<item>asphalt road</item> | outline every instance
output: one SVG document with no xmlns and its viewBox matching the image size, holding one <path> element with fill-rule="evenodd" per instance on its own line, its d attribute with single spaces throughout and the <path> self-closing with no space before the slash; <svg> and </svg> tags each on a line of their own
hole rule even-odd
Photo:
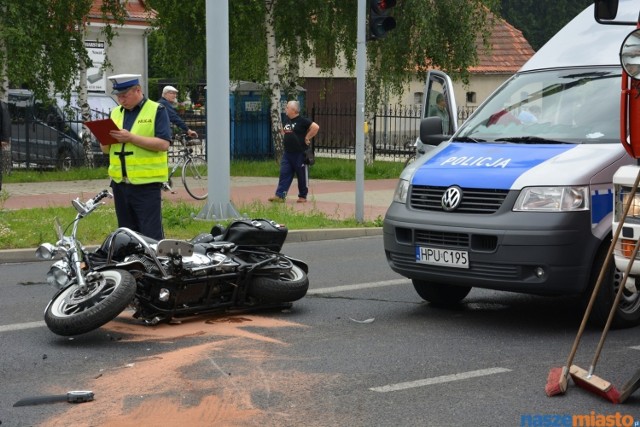
<svg viewBox="0 0 640 427">
<path fill-rule="evenodd" d="M 0 264 L 0 426 L 302 426 L 505 426 L 542 425 L 543 416 L 599 415 L 640 418 L 640 391 L 621 406 L 612 404 L 571 384 L 567 394 L 549 399 L 544 392 L 548 371 L 566 360 L 582 314 L 575 299 L 552 299 L 474 289 L 457 309 L 438 309 L 420 300 L 409 281 L 393 273 L 385 263 L 381 236 L 285 244 L 284 252 L 310 262 L 311 292 L 289 310 L 202 317 L 177 325 L 141 326 L 126 313 L 97 331 L 69 339 L 53 335 L 42 323 L 42 312 L 53 291 L 42 283 L 48 263 Z M 595 372 L 620 387 L 639 366 L 640 338 L 637 328 L 611 332 Z M 63 393 L 75 389 L 94 391 L 96 400 L 86 403 L 12 407 L 22 397 Z M 600 330 L 588 329 L 574 363 L 588 369 Z"/>
</svg>

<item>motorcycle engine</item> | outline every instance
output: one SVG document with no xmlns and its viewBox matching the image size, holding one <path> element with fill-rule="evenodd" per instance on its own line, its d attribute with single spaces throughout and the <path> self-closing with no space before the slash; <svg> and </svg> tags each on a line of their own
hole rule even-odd
<svg viewBox="0 0 640 427">
<path fill-rule="evenodd" d="M 182 258 L 183 268 L 190 268 L 199 267 L 201 266 L 208 265 L 212 262 L 209 257 L 205 255 L 197 253 L 193 253 L 193 255 L 184 257 Z"/>
</svg>

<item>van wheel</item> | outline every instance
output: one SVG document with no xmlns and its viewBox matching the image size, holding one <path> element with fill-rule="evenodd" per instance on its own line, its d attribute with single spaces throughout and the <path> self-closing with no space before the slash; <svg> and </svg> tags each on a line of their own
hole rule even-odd
<svg viewBox="0 0 640 427">
<path fill-rule="evenodd" d="M 67 150 L 62 150 L 58 155 L 56 166 L 58 170 L 68 171 L 72 168 L 73 164 L 73 159 L 71 156 L 70 152 Z"/>
<path fill-rule="evenodd" d="M 612 258 L 606 270 L 604 278 L 594 304 L 592 313 L 590 317 L 590 323 L 595 326 L 602 327 L 605 325 L 623 277 L 623 272 L 617 269 Z M 618 329 L 633 327 L 640 324 L 640 292 L 632 293 L 624 289 L 618 306 L 615 312 L 612 322 L 611 327 Z M 585 294 L 585 301 L 588 301 L 597 280 L 606 255 L 606 250 L 601 249 L 597 257 L 591 272 L 591 279 L 589 288 L 589 292 Z"/>
<path fill-rule="evenodd" d="M 429 302 L 435 305 L 448 306 L 457 304 L 467 296 L 473 287 L 445 285 L 412 279 L 413 286 L 420 297 Z"/>
</svg>

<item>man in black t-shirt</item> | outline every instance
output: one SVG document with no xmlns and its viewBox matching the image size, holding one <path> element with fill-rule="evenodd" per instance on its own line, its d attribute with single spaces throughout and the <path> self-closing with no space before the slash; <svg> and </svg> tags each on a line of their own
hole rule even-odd
<svg viewBox="0 0 640 427">
<path fill-rule="evenodd" d="M 307 118 L 300 115 L 300 109 L 298 101 L 288 101 L 285 112 L 286 116 L 283 122 L 283 128 L 284 140 L 283 138 L 284 151 L 280 166 L 279 182 L 274 197 L 267 199 L 272 202 L 284 202 L 295 175 L 298 182 L 298 203 L 304 203 L 307 201 L 308 189 L 308 169 L 305 163 L 305 151 L 310 144 L 312 138 L 316 135 L 319 130 L 319 125 Z"/>
</svg>

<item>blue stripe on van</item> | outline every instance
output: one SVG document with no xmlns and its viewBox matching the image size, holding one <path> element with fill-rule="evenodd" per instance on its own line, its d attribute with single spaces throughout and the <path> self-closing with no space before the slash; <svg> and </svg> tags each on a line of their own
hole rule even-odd
<svg viewBox="0 0 640 427">
<path fill-rule="evenodd" d="M 463 188 L 479 188 L 510 189 L 515 180 L 530 169 L 556 156 L 576 147 L 575 145 L 563 144 L 552 145 L 476 143 L 452 143 L 430 159 L 415 172 L 412 181 L 412 185 L 445 186 L 457 185 Z"/>
<path fill-rule="evenodd" d="M 592 224 L 595 225 L 601 222 L 613 209 L 613 193 L 612 189 L 603 190 L 597 190 L 592 192 L 591 197 Z"/>
</svg>

